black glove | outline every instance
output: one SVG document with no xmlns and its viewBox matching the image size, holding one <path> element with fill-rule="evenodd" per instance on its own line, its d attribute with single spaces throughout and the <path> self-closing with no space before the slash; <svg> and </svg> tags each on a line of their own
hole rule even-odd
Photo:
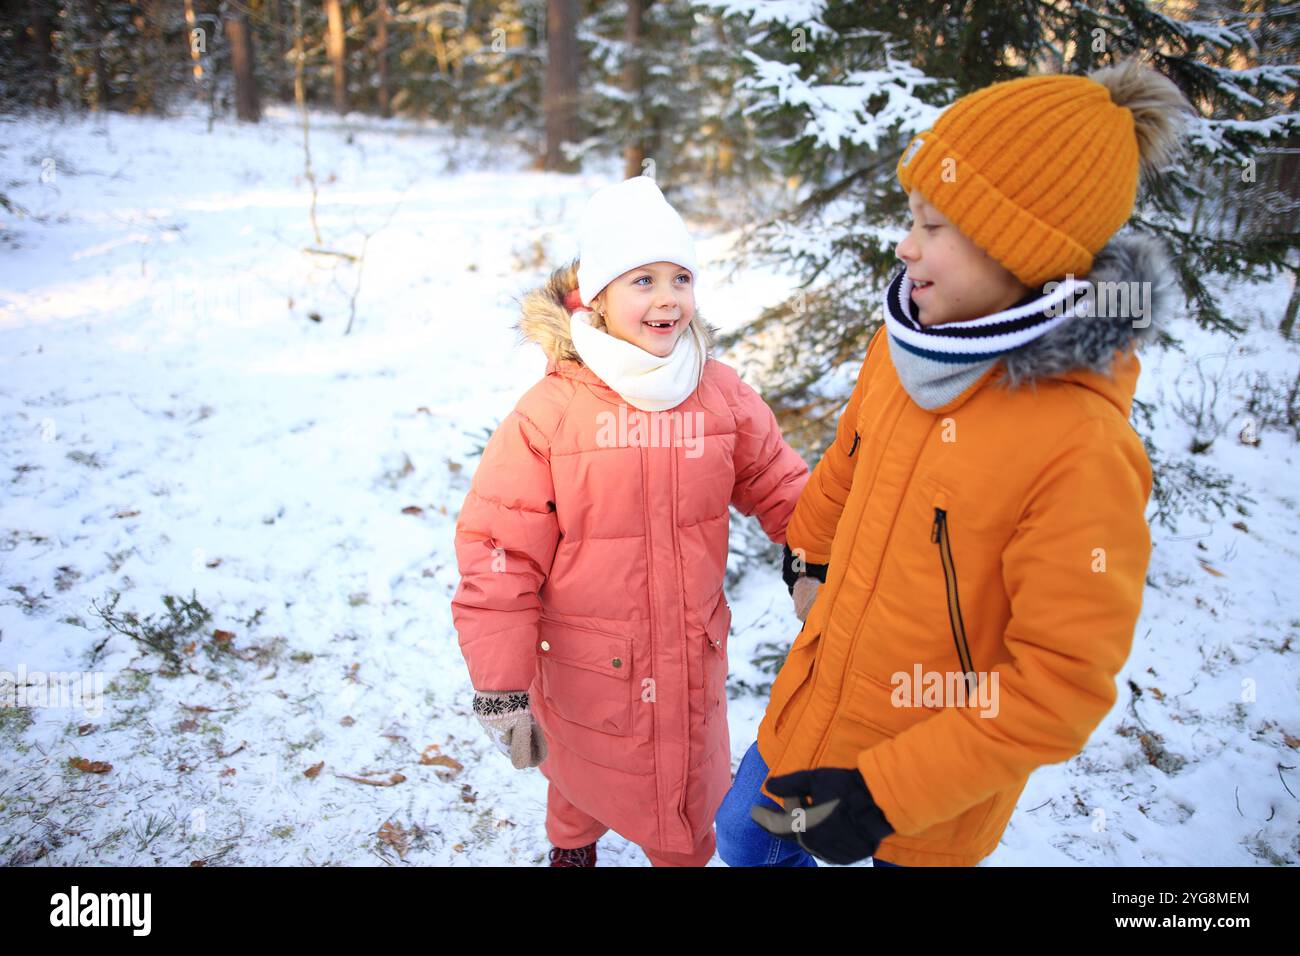
<svg viewBox="0 0 1300 956">
<path fill-rule="evenodd" d="M 802 566 L 803 570 L 796 570 L 794 566 L 795 556 L 788 545 L 783 545 L 783 555 L 782 576 L 792 596 L 795 581 L 802 575 L 814 577 L 824 584 L 827 576 L 828 564 L 812 564 L 805 561 Z"/>
<path fill-rule="evenodd" d="M 765 787 L 770 793 L 784 798 L 784 814 L 758 804 L 751 807 L 751 818 L 769 832 L 786 840 L 795 840 L 805 850 L 828 863 L 846 865 L 873 856 L 882 839 L 895 832 L 873 799 L 861 774 L 857 769 L 837 768 L 817 768 L 769 778 Z"/>
</svg>

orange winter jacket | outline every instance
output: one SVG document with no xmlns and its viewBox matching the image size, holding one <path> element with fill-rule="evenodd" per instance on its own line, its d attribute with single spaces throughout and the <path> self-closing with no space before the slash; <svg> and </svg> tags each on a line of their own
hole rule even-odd
<svg viewBox="0 0 1300 956">
<path fill-rule="evenodd" d="M 894 369 L 884 327 L 873 338 L 834 440 L 814 470 L 786 530 L 788 545 L 812 564 L 828 563 L 827 578 L 776 680 L 757 736 L 770 777 L 818 767 L 857 767 L 894 831 L 877 849 L 880 859 L 904 865 L 973 865 L 995 849 L 1033 768 L 1075 756 L 1116 699 L 1115 677 L 1127 659 L 1140 609 L 1151 544 L 1144 513 L 1153 477 L 1142 442 L 1128 421 L 1139 365 L 1131 347 L 1157 327 L 1135 333 L 1130 320 L 1075 317 L 1016 353 L 1016 388 L 1009 388 L 1008 365 L 1001 361 L 949 404 L 928 412 L 911 400 Z M 1144 280 L 1155 261 L 1139 243 L 1111 255 L 1123 277 Z"/>
</svg>

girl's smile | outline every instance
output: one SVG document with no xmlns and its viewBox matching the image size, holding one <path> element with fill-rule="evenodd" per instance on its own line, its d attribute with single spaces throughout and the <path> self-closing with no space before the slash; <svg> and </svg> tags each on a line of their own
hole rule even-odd
<svg viewBox="0 0 1300 956">
<path fill-rule="evenodd" d="M 644 320 L 644 324 L 648 326 L 654 333 L 665 335 L 669 335 L 675 332 L 681 320 Z"/>
<path fill-rule="evenodd" d="M 607 333 L 660 357 L 668 356 L 694 316 L 695 308 L 692 272 L 677 264 L 665 260 L 636 267 L 622 274 L 610 282 L 592 303 L 598 314 L 603 314 Z"/>
</svg>

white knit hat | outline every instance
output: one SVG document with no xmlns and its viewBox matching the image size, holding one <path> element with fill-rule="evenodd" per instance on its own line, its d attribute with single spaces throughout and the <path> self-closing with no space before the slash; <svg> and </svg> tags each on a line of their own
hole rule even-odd
<svg viewBox="0 0 1300 956">
<path fill-rule="evenodd" d="M 636 176 L 619 183 L 603 187 L 591 196 L 583 212 L 579 232 L 580 261 L 577 273 L 579 290 L 583 304 L 588 305 L 611 280 L 638 266 L 661 261 L 671 262 L 690 270 L 693 280 L 698 271 L 694 244 L 680 216 L 667 201 L 653 178 Z"/>
</svg>

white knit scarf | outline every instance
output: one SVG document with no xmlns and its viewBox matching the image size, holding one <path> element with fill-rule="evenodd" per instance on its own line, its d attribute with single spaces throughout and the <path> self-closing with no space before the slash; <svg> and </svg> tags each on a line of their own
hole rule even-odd
<svg viewBox="0 0 1300 956">
<path fill-rule="evenodd" d="M 579 309 L 570 315 L 570 332 L 573 344 L 584 364 L 632 406 L 645 411 L 664 411 L 678 406 L 694 392 L 702 374 L 704 359 L 689 328 L 683 330 L 672 351 L 665 357 L 659 357 L 631 343 L 615 337 L 591 324 L 591 312 Z"/>
</svg>

